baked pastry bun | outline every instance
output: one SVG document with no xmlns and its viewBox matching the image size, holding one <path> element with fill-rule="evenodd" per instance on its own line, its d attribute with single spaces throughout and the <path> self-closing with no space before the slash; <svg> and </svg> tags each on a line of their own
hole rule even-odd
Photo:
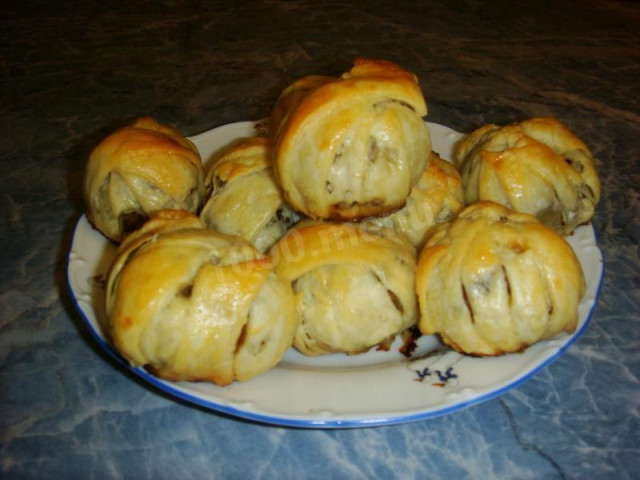
<svg viewBox="0 0 640 480">
<path fill-rule="evenodd" d="M 574 134 L 555 118 L 535 118 L 503 127 L 492 125 L 483 126 L 464 139 L 459 145 L 456 156 L 456 161 L 462 176 L 467 205 L 482 200 L 494 201 L 517 211 L 534 215 L 541 221 L 563 235 L 571 233 L 577 226 L 590 220 L 600 197 L 600 184 L 592 154 L 587 146 Z"/>
<path fill-rule="evenodd" d="M 366 221 L 373 224 L 392 228 L 403 235 L 417 248 L 421 248 L 425 241 L 430 231 L 435 225 L 452 220 L 464 207 L 464 195 L 460 175 L 456 168 L 449 162 L 440 158 L 436 153 L 432 152 L 431 157 L 417 184 L 413 187 L 404 207 L 390 214 L 369 219 Z"/>
<path fill-rule="evenodd" d="M 173 128 L 160 124 L 153 119 L 148 117 L 138 119 L 130 126 L 117 130 L 102 141 L 93 151 L 86 166 L 84 181 L 84 194 L 87 218 L 99 231 L 115 242 L 120 242 L 126 234 L 138 228 L 151 214 L 163 209 L 180 209 L 195 213 L 200 208 L 204 193 L 204 174 L 200 156 L 194 144 Z"/>
<path fill-rule="evenodd" d="M 187 212 L 164 210 L 155 215 L 121 244 L 107 278 L 106 291 L 106 313 L 114 346 L 133 365 L 145 367 L 160 378 L 181 381 L 207 381 L 224 386 L 235 380 L 243 381 L 265 372 L 277 364 L 291 344 L 296 325 L 294 299 L 291 286 L 274 272 L 272 261 L 242 239 L 206 229 L 197 217 Z"/>
<path fill-rule="evenodd" d="M 386 213 L 401 207 L 426 166 L 431 146 L 429 131 L 422 118 L 427 114 L 426 103 L 415 75 L 390 62 L 377 60 L 357 59 L 352 69 L 339 78 L 316 76 L 301 78 L 282 92 L 270 120 L 270 127 L 274 137 L 274 168 L 287 200 L 295 209 L 314 219 L 339 219 L 348 220 Z"/>
<path fill-rule="evenodd" d="M 574 332 L 578 318 L 578 306 L 586 288 L 581 267 L 573 251 L 564 238 L 529 215 L 514 212 L 501 205 L 490 202 L 480 202 L 466 208 L 454 221 L 437 226 L 422 251 L 417 265 L 416 285 L 421 315 L 418 328 L 425 334 L 438 333 L 444 342 L 459 352 L 481 356 L 490 356 L 519 351 L 534 343 L 562 332 Z"/>
<path fill-rule="evenodd" d="M 291 283 L 296 297 L 297 314 L 300 322 L 295 334 L 293 345 L 303 354 L 314 355 L 342 352 L 352 354 L 364 352 L 376 345 L 385 344 L 397 334 L 414 325 L 417 319 L 417 305 L 414 288 L 415 250 L 405 238 L 389 229 L 374 230 L 372 226 L 368 227 L 351 223 L 329 223 L 303 221 L 276 243 L 271 253 L 277 265 L 276 270 L 282 277 Z"/>
<path fill-rule="evenodd" d="M 270 141 L 263 137 L 249 137 L 234 143 L 215 159 L 207 171 L 205 183 L 207 199 L 200 216 L 207 227 L 227 234 L 240 236 L 255 245 L 260 251 L 265 252 L 295 223 L 300 219 L 299 215 L 287 205 L 281 191 L 274 178 L 270 162 Z"/>
</svg>

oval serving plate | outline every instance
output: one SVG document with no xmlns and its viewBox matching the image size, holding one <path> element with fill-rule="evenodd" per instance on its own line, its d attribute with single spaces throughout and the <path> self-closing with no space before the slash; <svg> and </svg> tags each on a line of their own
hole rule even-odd
<svg viewBox="0 0 640 480">
<path fill-rule="evenodd" d="M 308 358 L 291 348 L 275 368 L 256 378 L 224 387 L 202 382 L 170 382 L 155 377 L 142 368 L 132 367 L 111 346 L 104 323 L 103 283 L 116 247 L 91 227 L 83 215 L 77 224 L 69 257 L 68 279 L 74 300 L 84 322 L 99 345 L 116 360 L 151 385 L 178 398 L 229 415 L 275 425 L 309 428 L 350 428 L 404 423 L 444 415 L 495 397 L 522 383 L 563 354 L 587 326 L 598 295 L 603 273 L 603 259 L 591 225 L 580 226 L 568 240 L 583 266 L 587 285 L 586 293 L 579 307 L 579 323 L 574 334 L 562 334 L 534 345 L 520 353 L 491 358 L 477 358 L 460 355 L 443 346 L 435 336 L 421 336 L 410 359 L 399 352 L 402 342 L 398 338 L 389 351 L 373 351 L 354 356 L 339 354 Z M 240 122 L 219 127 L 192 137 L 206 163 L 217 151 L 238 138 L 257 134 L 262 128 L 261 122 Z M 429 123 L 434 150 L 445 159 L 451 159 L 454 145 L 463 135 L 441 125 Z"/>
</svg>

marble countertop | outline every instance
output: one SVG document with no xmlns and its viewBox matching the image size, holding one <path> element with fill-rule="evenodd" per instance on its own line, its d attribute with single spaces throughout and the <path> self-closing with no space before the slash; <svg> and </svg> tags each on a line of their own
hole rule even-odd
<svg viewBox="0 0 640 480">
<path fill-rule="evenodd" d="M 299 1 L 209 2 L 189 0 L 160 2 L 13 2 L 0 16 L 0 77 L 2 86 L 0 160 L 1 164 L 0 377 L 0 478 L 104 479 L 301 478 L 319 479 L 530 478 L 636 478 L 640 469 L 640 224 L 640 4 L 630 1 L 542 2 L 538 1 L 364 2 Z M 88 152 L 108 131 L 138 116 L 150 115 L 190 135 L 227 123 L 266 117 L 282 89 L 297 77 L 317 73 L 334 75 L 346 70 L 355 56 L 390 59 L 417 73 L 429 106 L 428 120 L 467 132 L 485 123 L 505 123 L 540 115 L 554 115 L 571 127 L 595 151 L 604 191 L 593 221 L 605 259 L 605 275 L 598 304 L 587 330 L 567 353 L 525 383 L 499 397 L 443 417 L 399 425 L 349 430 L 309 430 L 276 427 L 240 420 L 177 401 L 136 380 L 97 348 L 75 309 L 66 282 L 67 257 L 74 227 L 83 211 L 81 181 Z"/>
</svg>

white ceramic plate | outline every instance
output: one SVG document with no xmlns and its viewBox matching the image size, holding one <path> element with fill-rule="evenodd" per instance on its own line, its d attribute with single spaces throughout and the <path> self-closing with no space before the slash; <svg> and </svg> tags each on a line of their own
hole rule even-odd
<svg viewBox="0 0 640 480">
<path fill-rule="evenodd" d="M 206 383 L 171 382 L 158 379 L 141 368 L 132 368 L 110 345 L 104 326 L 102 282 L 116 248 L 91 227 L 83 215 L 77 225 L 69 258 L 68 278 L 72 293 L 84 321 L 95 339 L 106 352 L 150 384 L 174 396 L 210 409 L 239 417 L 272 424 L 300 427 L 339 428 L 374 426 L 415 421 L 446 414 L 495 397 L 522 383 L 561 355 L 586 328 L 598 294 L 603 271 L 603 260 L 591 225 L 581 227 L 568 239 L 582 264 L 587 282 L 586 294 L 579 308 L 579 324 L 575 333 L 561 335 L 533 346 L 521 353 L 494 358 L 476 358 L 463 356 L 442 346 L 434 336 L 420 338 L 417 349 L 409 360 L 399 352 L 400 340 L 396 341 L 390 351 L 372 351 L 358 356 L 334 355 L 307 358 L 290 348 L 278 366 L 265 374 L 246 382 L 220 387 Z M 236 138 L 254 135 L 260 124 L 252 122 L 241 122 L 220 127 L 192 137 L 205 162 L 218 150 Z M 429 123 L 434 150 L 446 159 L 452 159 L 452 147 L 463 135 L 443 126 Z"/>
</svg>

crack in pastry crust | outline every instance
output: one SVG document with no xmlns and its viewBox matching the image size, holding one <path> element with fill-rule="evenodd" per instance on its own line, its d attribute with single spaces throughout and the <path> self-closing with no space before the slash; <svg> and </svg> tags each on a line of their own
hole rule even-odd
<svg viewBox="0 0 640 480">
<path fill-rule="evenodd" d="M 250 379 L 272 368 L 291 345 L 296 325 L 293 293 L 289 284 L 276 274 L 270 259 L 259 252 L 246 241 L 207 229 L 198 218 L 188 212 L 163 210 L 159 212 L 121 244 L 109 273 L 106 285 L 106 311 L 114 346 L 132 365 L 142 365 L 156 375 L 169 380 L 208 381 L 221 385 Z"/>
<path fill-rule="evenodd" d="M 533 118 L 522 122 L 502 127 L 486 125 L 473 132 L 457 146 L 456 160 L 462 175 L 466 203 L 471 204 L 477 201 L 487 200 L 496 202 L 518 211 L 534 215 L 541 221 L 561 234 L 568 235 L 578 226 L 591 220 L 600 197 L 600 183 L 592 154 L 586 145 L 566 127 L 555 118 Z"/>
<path fill-rule="evenodd" d="M 417 265 L 416 286 L 421 314 L 419 325 L 424 334 L 438 333 L 446 344 L 463 353 L 481 356 L 487 356 L 519 351 L 529 345 L 565 331 L 574 331 L 578 317 L 578 306 L 585 289 L 584 276 L 580 265 L 573 251 L 564 238 L 529 215 L 514 212 L 501 205 L 490 202 L 479 202 L 467 208 L 452 222 L 438 226 L 422 251 Z"/>
<path fill-rule="evenodd" d="M 406 239 L 389 229 L 350 223 L 329 223 L 306 221 L 297 226 L 275 245 L 271 252 L 278 272 L 291 283 L 296 299 L 296 308 L 300 323 L 294 338 L 293 346 L 306 355 L 317 355 L 338 352 L 357 354 L 379 345 L 385 346 L 399 333 L 415 324 L 417 312 L 414 288 L 415 250 Z"/>
<path fill-rule="evenodd" d="M 195 145 L 173 128 L 161 124 L 146 116 L 137 120 L 130 126 L 115 131 L 101 142 L 93 151 L 86 166 L 83 191 L 87 209 L 87 217 L 92 224 L 107 237 L 118 243 L 128 234 L 140 226 L 142 220 L 163 209 L 181 209 L 194 213 L 200 208 L 204 193 L 204 176 L 200 156 Z"/>
<path fill-rule="evenodd" d="M 273 159 L 274 169 L 288 202 L 297 210 L 312 218 L 349 220 L 387 213 L 402 207 L 411 189 L 417 182 L 428 161 L 431 144 L 428 128 L 422 118 L 427 112 L 425 101 L 415 76 L 392 63 L 374 60 L 358 59 L 351 71 L 338 78 L 320 77 L 305 77 L 295 82 L 284 91 L 273 110 L 270 121 L 274 139 Z"/>
</svg>

